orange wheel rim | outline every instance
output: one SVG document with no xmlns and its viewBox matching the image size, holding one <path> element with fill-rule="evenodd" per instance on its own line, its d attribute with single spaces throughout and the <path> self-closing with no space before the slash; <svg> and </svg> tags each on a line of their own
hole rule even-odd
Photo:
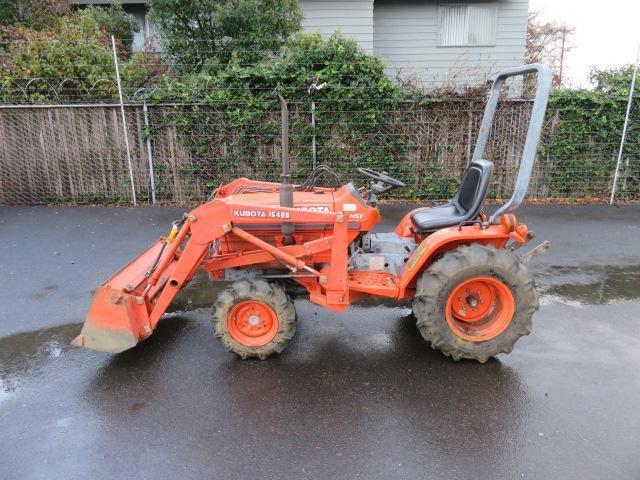
<svg viewBox="0 0 640 480">
<path fill-rule="evenodd" d="M 233 339 L 239 343 L 246 346 L 255 347 L 264 345 L 273 340 L 278 330 L 279 323 L 277 315 L 271 307 L 263 302 L 249 300 L 238 303 L 234 306 L 229 313 L 227 319 L 227 324 L 229 332 Z"/>
<path fill-rule="evenodd" d="M 495 277 L 475 277 L 464 281 L 455 287 L 448 298 L 445 310 L 446 321 L 453 332 L 458 336 L 466 340 L 477 342 L 490 340 L 498 336 L 508 327 L 515 313 L 515 300 L 510 288 L 503 282 Z"/>
</svg>

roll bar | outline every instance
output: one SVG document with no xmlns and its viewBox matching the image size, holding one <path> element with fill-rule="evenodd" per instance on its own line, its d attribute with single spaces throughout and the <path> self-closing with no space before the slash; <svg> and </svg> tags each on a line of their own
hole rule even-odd
<svg viewBox="0 0 640 480">
<path fill-rule="evenodd" d="M 551 88 L 552 78 L 552 71 L 548 66 L 540 64 L 530 64 L 505 70 L 499 73 L 493 82 L 485 110 L 473 155 L 472 161 L 483 159 L 489 137 L 493 124 L 500 93 L 506 79 L 511 77 L 534 73 L 538 74 L 536 92 L 525 143 L 522 154 L 518 175 L 515 182 L 513 194 L 510 199 L 491 216 L 488 223 L 492 224 L 499 215 L 512 212 L 519 207 L 527 193 L 537 150 L 539 143 Z"/>
</svg>

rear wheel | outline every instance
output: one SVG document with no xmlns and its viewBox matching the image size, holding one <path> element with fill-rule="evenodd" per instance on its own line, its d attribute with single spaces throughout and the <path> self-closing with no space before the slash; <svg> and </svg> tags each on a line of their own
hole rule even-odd
<svg viewBox="0 0 640 480">
<path fill-rule="evenodd" d="M 417 325 L 423 337 L 436 349 L 456 360 L 473 359 L 483 363 L 496 354 L 511 352 L 515 343 L 521 336 L 529 334 L 533 315 L 538 308 L 538 302 L 534 280 L 524 265 L 510 252 L 476 244 L 471 244 L 446 253 L 426 270 L 418 281 L 416 294 L 413 301 L 413 310 L 417 320 Z"/>
<path fill-rule="evenodd" d="M 273 353 L 279 353 L 286 347 L 296 331 L 296 314 L 293 302 L 279 285 L 269 283 L 263 280 L 238 281 L 220 293 L 214 307 L 214 312 L 212 321 L 216 337 L 220 339 L 228 350 L 232 351 L 244 359 L 254 357 L 265 359 Z"/>
</svg>

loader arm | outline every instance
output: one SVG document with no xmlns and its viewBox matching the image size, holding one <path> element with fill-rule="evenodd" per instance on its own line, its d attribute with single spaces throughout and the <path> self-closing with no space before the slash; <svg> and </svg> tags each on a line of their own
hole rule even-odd
<svg viewBox="0 0 640 480">
<path fill-rule="evenodd" d="M 272 206 L 265 207 L 214 200 L 188 213 L 175 238 L 161 238 L 99 287 L 96 291 L 80 335 L 72 341 L 73 345 L 101 351 L 117 353 L 131 348 L 151 334 L 179 291 L 192 279 L 199 267 L 203 265 L 210 272 L 227 268 L 232 265 L 250 265 L 264 262 L 275 257 L 293 272 L 304 270 L 314 275 L 317 288 L 313 288 L 312 301 L 340 311 L 348 306 L 347 252 L 349 241 L 348 223 L 341 212 L 302 211 L 297 209 Z M 333 223 L 333 235 L 298 245 L 278 248 L 262 240 L 234 224 L 233 215 L 247 211 L 256 212 L 256 217 L 242 217 L 242 224 L 279 225 L 282 219 L 297 223 Z M 209 246 L 227 235 L 234 235 L 254 245 L 256 249 L 248 254 L 222 255 L 209 255 Z M 303 258 L 325 250 L 331 251 L 331 263 L 337 267 L 320 272 L 305 263 Z"/>
</svg>

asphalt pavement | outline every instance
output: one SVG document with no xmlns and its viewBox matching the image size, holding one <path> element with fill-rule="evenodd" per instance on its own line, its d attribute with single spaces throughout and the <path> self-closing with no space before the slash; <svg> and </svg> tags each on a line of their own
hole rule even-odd
<svg viewBox="0 0 640 480">
<path fill-rule="evenodd" d="M 532 264 L 542 298 L 531 335 L 520 340 L 513 352 L 486 363 L 454 362 L 431 350 L 419 335 L 407 304 L 372 302 L 354 306 L 339 315 L 302 300 L 295 301 L 300 322 L 298 333 L 284 354 L 264 361 L 240 361 L 213 338 L 208 307 L 216 297 L 216 288 L 200 279 L 184 291 L 151 338 L 119 356 L 70 347 L 69 342 L 79 331 L 95 287 L 163 233 L 182 210 L 167 208 L 55 207 L 0 207 L 0 412 L 0 479 L 100 478 L 333 479 L 515 479 L 640 479 L 640 328 L 640 206 L 525 206 L 518 214 L 542 240 L 551 240 L 552 249 Z M 381 230 L 391 230 L 409 206 L 384 206 Z"/>
</svg>

